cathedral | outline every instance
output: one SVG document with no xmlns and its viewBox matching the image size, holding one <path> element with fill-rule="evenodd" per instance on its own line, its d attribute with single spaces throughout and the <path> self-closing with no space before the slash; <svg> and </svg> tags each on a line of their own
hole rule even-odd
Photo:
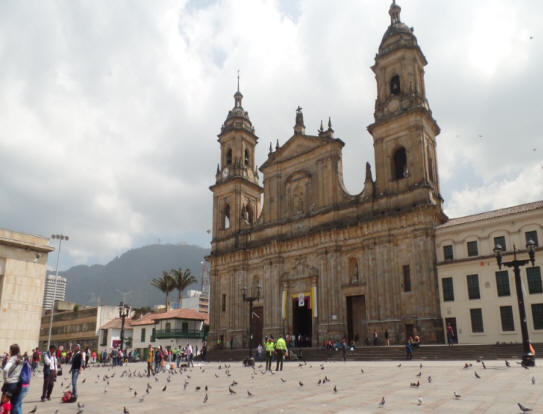
<svg viewBox="0 0 543 414">
<path fill-rule="evenodd" d="M 239 85 L 234 97 L 234 107 L 230 110 L 218 136 L 220 159 L 213 186 L 213 222 L 210 260 L 210 346 L 220 343 L 248 347 L 251 321 L 254 345 L 267 335 L 300 334 L 311 346 L 318 346 L 325 340 L 343 338 L 365 340 L 376 332 L 380 339 L 386 330 L 392 343 L 401 343 L 410 335 L 421 335 L 426 342 L 443 342 L 435 253 L 435 227 L 445 221 L 439 187 L 435 139 L 440 130 L 432 115 L 425 91 L 424 68 L 427 62 L 411 29 L 400 20 L 400 7 L 393 2 L 389 11 L 391 22 L 382 39 L 372 67 L 377 85 L 374 120 L 367 128 L 374 140 L 375 173 L 367 163 L 363 192 L 349 195 L 342 182 L 342 150 L 345 142 L 335 136 L 330 122 L 315 135 L 306 134 L 302 110 L 296 110 L 293 135 L 281 146 L 270 148 L 268 157 L 260 167 L 256 167 L 255 153 L 258 137 L 243 105 Z M 254 306 L 250 314 L 248 298 Z"/>
</svg>

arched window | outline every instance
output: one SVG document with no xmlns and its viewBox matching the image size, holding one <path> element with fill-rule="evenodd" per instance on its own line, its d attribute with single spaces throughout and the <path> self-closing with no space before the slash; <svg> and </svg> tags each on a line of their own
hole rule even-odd
<svg viewBox="0 0 543 414">
<path fill-rule="evenodd" d="M 245 166 L 249 166 L 250 161 L 250 157 L 249 150 L 247 149 L 245 149 L 244 156 L 244 162 Z"/>
<path fill-rule="evenodd" d="M 248 224 L 252 224 L 253 222 L 253 212 L 252 207 L 250 202 L 247 203 L 247 204 L 243 206 L 241 212 L 241 216 L 242 220 L 246 222 Z"/>
<path fill-rule="evenodd" d="M 404 178 L 408 176 L 406 152 L 404 147 L 401 147 L 395 151 L 393 158 L 393 179 L 398 180 Z"/>
<path fill-rule="evenodd" d="M 390 81 L 390 91 L 391 95 L 399 95 L 401 92 L 400 82 L 400 78 L 399 75 L 396 75 L 392 77 Z"/>
<path fill-rule="evenodd" d="M 227 150 L 226 159 L 226 163 L 227 165 L 231 165 L 232 163 L 232 150 L 230 149 Z"/>
<path fill-rule="evenodd" d="M 224 229 L 226 229 L 230 228 L 230 207 L 227 203 L 224 209 L 224 216 L 223 225 Z"/>
</svg>

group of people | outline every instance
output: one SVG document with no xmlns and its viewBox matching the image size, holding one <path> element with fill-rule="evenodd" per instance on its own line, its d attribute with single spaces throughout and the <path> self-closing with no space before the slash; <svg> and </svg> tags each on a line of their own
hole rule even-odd
<svg viewBox="0 0 543 414">
<path fill-rule="evenodd" d="M 32 376 L 36 371 L 40 360 L 43 359 L 44 366 L 43 373 L 43 383 L 41 401 L 51 400 L 51 395 L 57 375 L 61 374 L 60 362 L 55 345 L 51 345 L 47 352 L 42 353 L 37 349 L 33 349 L 31 358 L 27 354 L 21 355 L 19 344 L 12 344 L 9 350 L 9 354 L 2 361 L 3 380 L 0 413 L 5 414 L 22 414 L 22 402 L 28 390 Z M 81 351 L 79 345 L 75 345 L 71 353 L 71 366 L 70 371 L 72 379 L 72 400 L 77 401 L 77 380 L 82 368 L 84 368 L 84 363 Z"/>
<path fill-rule="evenodd" d="M 207 342 L 204 339 L 200 351 L 197 345 L 193 347 L 190 343 L 182 347 L 180 345 L 176 348 L 164 348 L 160 345 L 154 349 L 151 344 L 148 345 L 147 354 L 147 375 L 155 374 L 170 367 L 166 365 L 175 363 L 175 367 L 179 368 L 183 362 L 186 362 L 188 366 L 194 366 L 193 360 L 199 355 L 202 361 L 206 361 L 207 347 Z"/>
</svg>

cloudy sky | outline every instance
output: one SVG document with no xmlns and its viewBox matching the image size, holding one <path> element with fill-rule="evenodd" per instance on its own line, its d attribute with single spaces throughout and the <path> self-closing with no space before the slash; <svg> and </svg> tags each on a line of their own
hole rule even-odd
<svg viewBox="0 0 543 414">
<path fill-rule="evenodd" d="M 57 232 L 70 235 L 60 265 L 105 263 L 128 249 L 152 243 L 187 242 L 208 247 L 212 202 L 210 190 L 220 153 L 216 137 L 232 103 L 239 68 L 244 102 L 259 137 L 257 164 L 265 162 L 269 141 L 284 143 L 291 135 L 297 105 L 303 106 L 308 133 L 315 133 L 321 120 L 331 116 L 336 135 L 346 142 L 343 165 L 345 184 L 351 193 L 358 193 L 363 185 L 365 161 L 374 162 L 372 139 L 365 127 L 372 122 L 376 86 L 370 67 L 388 22 L 389 1 L 369 0 L 102 1 L 35 1 L 1 1 L 0 13 L 0 227 L 47 236 Z M 543 199 L 543 81 L 541 75 L 543 64 L 543 2 L 536 0 L 456 0 L 400 0 L 402 21 L 412 27 L 427 58 L 426 83 L 429 102 L 442 133 L 438 138 L 438 163 L 446 214 L 452 217 Z"/>
</svg>

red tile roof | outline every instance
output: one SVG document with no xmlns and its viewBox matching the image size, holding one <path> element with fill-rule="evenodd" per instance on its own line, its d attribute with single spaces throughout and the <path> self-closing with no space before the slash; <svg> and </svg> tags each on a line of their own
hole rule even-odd
<svg viewBox="0 0 543 414">
<path fill-rule="evenodd" d="M 509 215 L 519 214 L 543 208 L 543 200 L 534 202 L 528 203 L 506 208 L 499 209 L 452 219 L 437 227 L 438 229 L 445 228 L 457 225 L 480 221 L 488 220 Z"/>
<path fill-rule="evenodd" d="M 120 318 L 115 318 L 100 327 L 100 329 L 108 329 L 115 328 L 120 329 L 122 324 L 122 322 Z M 126 318 L 125 321 L 125 328 L 130 328 L 134 321 L 130 318 Z"/>
<path fill-rule="evenodd" d="M 199 320 L 203 320 L 207 324 L 209 324 L 209 315 L 206 313 L 199 312 L 195 310 L 182 308 L 184 309 L 177 309 L 166 312 L 149 314 L 145 315 L 142 319 L 132 322 L 132 326 L 147 325 L 155 323 L 155 321 L 159 320 L 170 319 L 182 319 Z"/>
</svg>

